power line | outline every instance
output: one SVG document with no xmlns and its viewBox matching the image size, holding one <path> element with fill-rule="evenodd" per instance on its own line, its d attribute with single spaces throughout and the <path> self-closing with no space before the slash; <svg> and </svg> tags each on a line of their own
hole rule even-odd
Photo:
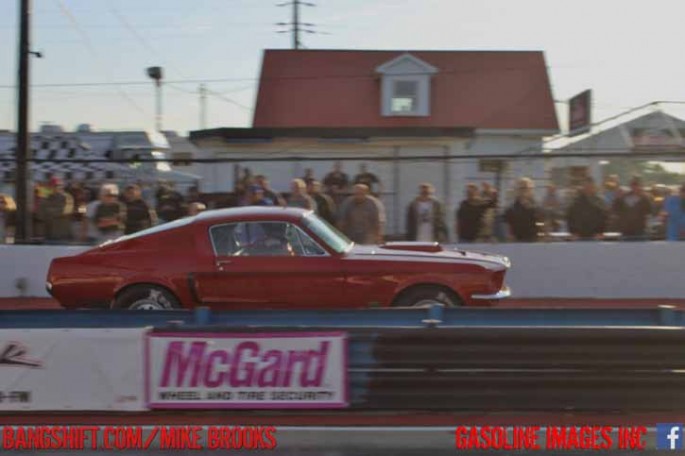
<svg viewBox="0 0 685 456">
<path fill-rule="evenodd" d="M 74 83 L 56 83 L 34 84 L 31 86 L 35 88 L 82 87 L 118 86 L 136 86 L 149 85 L 150 81 L 121 81 L 119 82 L 114 81 L 110 82 L 96 82 Z M 219 79 L 195 79 L 173 80 L 166 81 L 166 83 L 181 84 L 219 83 L 224 82 L 259 81 L 257 78 L 223 78 Z M 0 85 L 0 89 L 15 89 L 15 85 Z"/>
<path fill-rule="evenodd" d="M 262 77 L 261 81 L 296 80 L 313 80 L 336 79 L 375 79 L 377 75 L 366 73 L 352 73 L 348 74 L 301 75 L 289 76 L 278 76 Z M 75 83 L 61 83 L 35 84 L 31 87 L 77 87 L 118 85 L 122 86 L 133 85 L 142 85 L 149 84 L 149 81 L 122 81 L 120 82 L 97 82 Z M 497 67 L 482 69 L 484 68 L 465 70 L 444 70 L 440 71 L 440 75 L 452 75 L 457 76 L 469 74 L 473 74 L 523 70 L 530 71 L 531 67 L 527 65 L 525 66 Z M 261 78 L 216 78 L 212 79 L 181 79 L 167 82 L 178 84 L 192 84 L 247 81 L 259 81 Z M 14 85 L 0 85 L 0 88 L 7 89 L 14 89 Z M 332 52 L 343 52 L 345 51 L 328 50 Z M 554 102 L 563 103 L 561 99 Z M 548 66 L 548 70 L 553 68 Z"/>
<path fill-rule="evenodd" d="M 239 107 L 249 112 L 255 111 L 254 110 L 254 109 L 240 103 L 220 93 L 216 92 L 212 90 L 206 89 L 206 93 L 224 101 Z"/>
<path fill-rule="evenodd" d="M 107 67 L 103 65 L 99 55 L 94 46 L 87 33 L 81 28 L 79 23 L 66 5 L 62 0 L 55 0 L 61 11 L 67 18 L 72 26 L 80 36 L 84 44 L 93 58 L 100 63 L 100 66 L 105 69 L 105 72 L 111 80 L 111 75 L 107 69 Z M 120 85 L 115 83 L 116 84 L 111 84 L 117 87 L 117 89 L 121 95 L 128 103 L 142 114 L 145 114 L 145 110 L 131 97 L 122 89 Z"/>
<path fill-rule="evenodd" d="M 221 93 L 208 89 L 205 85 L 201 85 L 201 95 L 210 95 L 215 97 L 228 103 L 232 104 L 241 108 L 252 113 L 253 109 L 226 96 Z M 188 94 L 197 95 L 197 91 L 182 89 L 171 84 L 167 83 L 168 86 L 177 91 Z"/>
</svg>

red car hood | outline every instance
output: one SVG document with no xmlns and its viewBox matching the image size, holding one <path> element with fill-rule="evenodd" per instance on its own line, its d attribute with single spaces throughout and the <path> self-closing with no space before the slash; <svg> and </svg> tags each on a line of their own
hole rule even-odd
<svg viewBox="0 0 685 456">
<path fill-rule="evenodd" d="M 445 261 L 461 263 L 476 263 L 488 268 L 508 269 L 512 265 L 507 257 L 500 255 L 478 252 L 466 251 L 453 246 L 445 246 L 432 243 L 406 242 L 393 242 L 377 246 L 371 245 L 354 245 L 347 255 L 351 258 L 361 259 L 366 258 L 378 258 L 399 259 L 423 261 L 429 260 L 438 261 Z"/>
</svg>

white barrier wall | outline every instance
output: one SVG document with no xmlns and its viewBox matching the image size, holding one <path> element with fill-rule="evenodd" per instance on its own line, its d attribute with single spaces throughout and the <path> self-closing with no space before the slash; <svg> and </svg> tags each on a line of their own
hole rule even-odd
<svg viewBox="0 0 685 456">
<path fill-rule="evenodd" d="M 576 242 L 525 244 L 482 244 L 461 246 L 468 249 L 506 255 L 512 260 L 512 267 L 507 276 L 507 282 L 512 288 L 514 298 L 600 298 L 619 299 L 648 298 L 685 299 L 685 242 L 656 242 Z"/>
<path fill-rule="evenodd" d="M 576 242 L 570 243 L 514 244 L 474 244 L 461 246 L 471 250 L 502 254 L 511 258 L 513 264 L 507 279 L 515 298 L 646 298 L 685 299 L 685 242 L 630 242 L 626 243 L 610 242 Z M 84 247 L 44 246 L 11 246 L 0 246 L 0 297 L 16 297 L 22 295 L 16 284 L 22 278 L 27 285 L 23 295 L 33 297 L 46 297 L 45 280 L 50 260 L 55 257 L 75 254 L 82 251 Z"/>
<path fill-rule="evenodd" d="M 25 246 L 0 245 L 0 297 L 17 297 L 21 296 L 32 297 L 49 297 L 45 288 L 48 269 L 52 258 L 76 254 L 87 249 L 86 247 L 29 245 Z M 24 290 L 20 290 L 20 281 L 24 283 Z"/>
<path fill-rule="evenodd" d="M 28 411 L 51 410 L 96 410 L 145 411 L 144 391 L 143 346 L 146 328 L 75 328 L 46 329 L 3 329 L 0 335 L 0 346 L 3 362 L 0 371 L 0 410 L 24 410 Z"/>
</svg>

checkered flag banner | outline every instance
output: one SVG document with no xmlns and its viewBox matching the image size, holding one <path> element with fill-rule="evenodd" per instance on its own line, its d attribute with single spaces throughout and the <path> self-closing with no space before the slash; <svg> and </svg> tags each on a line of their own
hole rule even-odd
<svg viewBox="0 0 685 456">
<path fill-rule="evenodd" d="M 79 134 L 60 133 L 62 134 L 32 134 L 30 145 L 34 161 L 29 162 L 29 167 L 33 181 L 45 181 L 54 176 L 67 180 L 76 180 L 86 182 L 100 182 L 106 180 L 122 181 L 141 180 L 153 180 L 156 176 L 155 163 L 135 163 L 135 157 L 146 159 L 153 158 L 152 151 L 153 147 L 139 147 L 134 151 L 121 149 L 117 144 L 116 136 L 102 133 L 92 134 L 85 139 Z M 3 133 L 0 137 L 0 180 L 6 183 L 13 182 L 15 178 L 15 135 Z M 130 158 L 130 163 L 107 161 Z"/>
</svg>

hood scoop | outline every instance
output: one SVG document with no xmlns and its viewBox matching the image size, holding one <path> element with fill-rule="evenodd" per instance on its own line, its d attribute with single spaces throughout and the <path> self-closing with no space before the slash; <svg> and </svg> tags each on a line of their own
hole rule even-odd
<svg viewBox="0 0 685 456">
<path fill-rule="evenodd" d="M 443 251 L 443 247 L 439 243 L 435 242 L 434 243 L 428 242 L 396 242 L 388 242 L 378 246 L 383 249 L 395 250 L 408 251 L 427 252 L 434 253 Z"/>
</svg>

